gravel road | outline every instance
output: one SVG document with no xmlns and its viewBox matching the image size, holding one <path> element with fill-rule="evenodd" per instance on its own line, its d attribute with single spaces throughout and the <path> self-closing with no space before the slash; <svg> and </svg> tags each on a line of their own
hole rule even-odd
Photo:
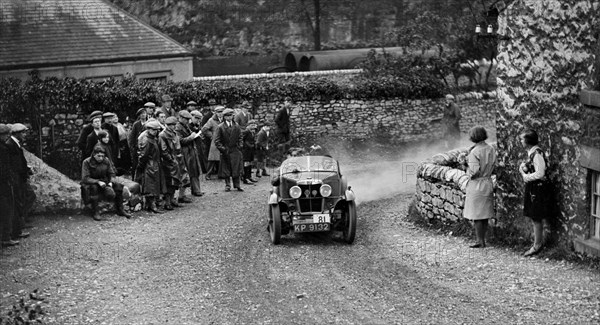
<svg viewBox="0 0 600 325">
<path fill-rule="evenodd" d="M 468 324 L 483 323 L 506 324 L 600 324 L 600 271 L 565 262 L 524 257 L 504 248 L 469 249 L 466 239 L 433 233 L 415 226 L 404 218 L 415 189 L 411 177 L 394 187 L 377 178 L 384 167 L 399 166 L 397 161 L 381 161 L 375 165 L 351 165 L 346 174 L 362 201 L 358 208 L 357 238 L 353 245 L 344 244 L 337 235 L 286 235 L 279 246 L 271 245 L 266 228 L 266 201 L 270 186 L 264 177 L 256 186 L 246 186 L 246 193 L 224 192 L 221 181 L 203 182 L 205 197 L 167 214 L 155 215 L 139 212 L 130 220 L 109 215 L 107 222 L 96 222 L 85 216 L 37 217 L 31 236 L 18 247 L 6 248 L 1 252 L 0 299 L 3 314 L 22 295 L 39 288 L 44 298 L 45 322 L 52 324 L 250 324 Z M 373 195 L 377 189 L 386 188 L 385 196 Z"/>
</svg>

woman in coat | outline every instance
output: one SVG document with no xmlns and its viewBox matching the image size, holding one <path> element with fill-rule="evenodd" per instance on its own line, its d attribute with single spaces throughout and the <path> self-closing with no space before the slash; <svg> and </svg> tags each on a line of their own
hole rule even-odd
<svg viewBox="0 0 600 325">
<path fill-rule="evenodd" d="M 210 118 L 202 128 L 201 133 L 207 138 L 211 139 L 211 143 L 207 160 L 208 160 L 208 170 L 206 175 L 206 179 L 210 181 L 210 176 L 217 173 L 219 169 L 220 154 L 215 144 L 214 139 L 214 135 L 219 125 L 219 124 L 223 122 L 223 116 L 224 106 L 217 106 L 215 109 L 215 113 L 212 118 Z"/>
<path fill-rule="evenodd" d="M 538 145 L 539 139 L 537 132 L 534 130 L 528 130 L 520 135 L 520 140 L 522 145 L 527 152 L 528 160 L 521 164 L 519 170 L 522 177 L 525 183 L 524 200 L 524 216 L 530 218 L 533 226 L 534 242 L 532 247 L 524 253 L 524 256 L 531 256 L 541 252 L 543 245 L 543 219 L 548 217 L 549 211 L 548 212 L 550 194 L 547 184 L 547 158 Z"/>
<path fill-rule="evenodd" d="M 154 120 L 146 123 L 146 135 L 144 143 L 139 143 L 140 147 L 140 156 L 138 160 L 138 166 L 136 170 L 136 181 L 141 185 L 141 193 L 145 198 L 148 210 L 155 213 L 161 213 L 157 208 L 156 201 L 164 191 L 164 179 L 162 174 L 160 160 L 161 160 L 159 144 L 157 139 L 159 130 L 162 128 L 158 122 Z"/>
<path fill-rule="evenodd" d="M 467 219 L 474 221 L 475 230 L 478 242 L 470 246 L 472 248 L 482 248 L 486 247 L 485 238 L 489 219 L 494 217 L 494 200 L 493 185 L 491 177 L 496 163 L 497 158 L 496 151 L 490 145 L 485 142 L 487 138 L 487 132 L 483 127 L 475 126 L 469 132 L 470 140 L 475 143 L 468 155 L 468 164 L 467 175 L 470 179 L 467 185 L 463 216 Z"/>
</svg>

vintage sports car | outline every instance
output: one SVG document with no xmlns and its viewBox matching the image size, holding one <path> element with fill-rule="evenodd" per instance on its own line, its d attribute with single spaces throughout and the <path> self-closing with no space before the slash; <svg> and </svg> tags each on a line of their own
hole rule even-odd
<svg viewBox="0 0 600 325">
<path fill-rule="evenodd" d="M 308 156 L 291 157 L 285 160 L 281 165 L 277 174 L 273 176 L 272 181 L 273 188 L 268 201 L 268 230 L 273 244 L 280 244 L 281 234 L 287 234 L 291 231 L 295 233 L 341 231 L 345 242 L 351 244 L 355 238 L 357 219 L 355 196 L 345 177 L 341 174 L 338 162 L 329 156 Z"/>
</svg>

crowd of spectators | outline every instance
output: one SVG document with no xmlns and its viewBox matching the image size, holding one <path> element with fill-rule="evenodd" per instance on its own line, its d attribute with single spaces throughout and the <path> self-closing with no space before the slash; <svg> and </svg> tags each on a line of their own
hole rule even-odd
<svg viewBox="0 0 600 325">
<path fill-rule="evenodd" d="M 95 220 L 102 220 L 98 206 L 100 201 L 114 201 L 117 214 L 128 218 L 132 216 L 123 206 L 124 198 L 130 195 L 133 190 L 143 197 L 143 209 L 155 213 L 162 213 L 192 202 L 192 196 L 200 197 L 204 195 L 201 188 L 201 180 L 210 181 L 216 178 L 225 181 L 225 191 L 244 191 L 240 183 L 251 185 L 258 182 L 258 178 L 269 175 L 266 168 L 266 159 L 276 143 L 286 147 L 290 141 L 289 115 L 288 110 L 292 102 L 288 96 L 285 100 L 283 106 L 275 115 L 275 123 L 268 119 L 259 122 L 251 116 L 251 103 L 244 101 L 234 109 L 221 105 L 212 100 L 201 110 L 195 101 L 189 101 L 184 109 L 176 110 L 172 105 L 172 96 L 163 95 L 161 108 L 149 101 L 136 111 L 136 121 L 126 127 L 119 123 L 117 115 L 112 112 L 93 111 L 89 116 L 89 124 L 84 125 L 77 143 L 82 154 L 82 198 Z M 127 188 L 116 176 L 131 177 L 135 188 Z M 272 134 L 271 128 L 274 124 L 276 133 Z"/>
<path fill-rule="evenodd" d="M 193 201 L 192 196 L 200 197 L 204 195 L 201 186 L 201 179 L 208 181 L 221 178 L 225 183 L 225 191 L 244 191 L 240 184 L 253 185 L 263 176 L 270 176 L 267 171 L 267 162 L 270 152 L 290 146 L 289 110 L 292 100 L 287 96 L 282 108 L 275 113 L 275 123 L 269 118 L 259 121 L 252 116 L 250 103 L 245 101 L 233 108 L 217 104 L 215 100 L 210 100 L 207 105 L 200 109 L 195 101 L 189 101 L 184 109 L 178 110 L 172 106 L 173 98 L 164 94 L 161 108 L 149 101 L 137 110 L 134 122 L 122 124 L 115 112 L 95 111 L 90 114 L 77 139 L 77 145 L 81 153 L 81 198 L 94 220 L 103 220 L 100 214 L 100 201 L 113 201 L 117 215 L 131 218 L 130 210 L 125 208 L 124 203 L 134 193 L 141 197 L 144 209 L 153 213 L 163 213 Z M 23 147 L 29 128 L 23 123 L 0 124 L 0 212 L 0 233 L 2 246 L 14 246 L 31 234 L 25 231 L 30 223 L 29 213 L 36 197 L 29 180 L 33 170 L 28 166 Z"/>
</svg>

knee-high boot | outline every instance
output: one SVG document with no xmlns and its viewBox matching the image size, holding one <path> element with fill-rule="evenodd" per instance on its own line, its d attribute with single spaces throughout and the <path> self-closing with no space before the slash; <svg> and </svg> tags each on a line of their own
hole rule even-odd
<svg viewBox="0 0 600 325">
<path fill-rule="evenodd" d="M 116 212 L 118 216 L 123 216 L 129 219 L 130 218 L 133 216 L 126 211 L 125 210 L 123 204 L 123 197 L 122 192 L 120 193 L 116 193 L 115 200 L 115 202 Z"/>
<path fill-rule="evenodd" d="M 91 208 L 92 218 L 97 221 L 101 221 L 102 220 L 100 216 L 99 209 L 98 199 L 92 199 L 91 197 L 90 202 Z"/>
</svg>

